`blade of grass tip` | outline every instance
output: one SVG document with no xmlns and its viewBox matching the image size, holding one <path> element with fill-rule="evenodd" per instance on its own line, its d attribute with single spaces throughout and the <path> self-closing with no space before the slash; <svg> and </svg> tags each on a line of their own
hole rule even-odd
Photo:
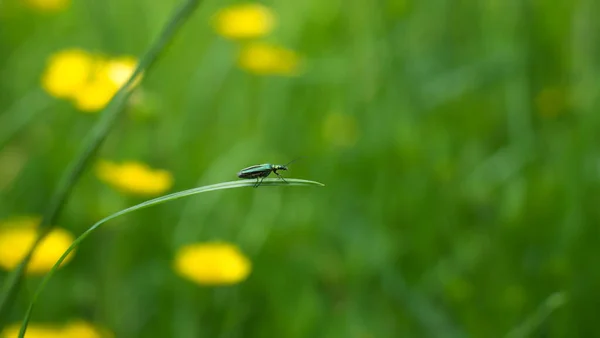
<svg viewBox="0 0 600 338">
<path fill-rule="evenodd" d="M 84 141 L 81 151 L 71 163 L 61 178 L 41 221 L 39 237 L 28 252 L 33 252 L 42 239 L 48 234 L 76 182 L 79 178 L 93 155 L 106 137 L 125 106 L 129 97 L 134 89 L 132 85 L 140 74 L 150 69 L 177 31 L 192 13 L 199 4 L 201 0 L 187 0 L 176 10 L 156 41 L 144 54 L 135 70 L 126 83 L 121 87 L 101 114 L 100 118 Z M 24 272 L 24 268 L 18 268 L 12 271 L 3 289 L 5 292 L 0 300 L 0 318 L 5 318 L 18 290 Z M 21 262 L 20 266 L 26 266 L 31 256 L 29 253 Z"/>
<path fill-rule="evenodd" d="M 23 338 L 35 303 L 48 282 L 67 256 L 86 238 L 101 225 L 113 219 L 130 213 L 139 210 L 170 201 L 206 192 L 236 188 L 247 187 L 252 187 L 256 184 L 255 180 L 242 180 L 238 181 L 232 181 L 194 188 L 174 193 L 143 202 L 115 213 L 104 218 L 93 225 L 78 237 L 74 241 L 44 277 L 33 296 L 26 312 L 18 337 Z M 324 184 L 314 181 L 299 179 L 288 178 L 286 183 L 278 179 L 264 179 L 261 186 L 324 186 Z"/>
<path fill-rule="evenodd" d="M 531 337 L 534 333 L 554 311 L 566 304 L 568 300 L 567 294 L 564 292 L 557 292 L 552 294 L 539 306 L 537 310 L 520 325 L 509 332 L 506 336 L 506 338 L 522 338 Z"/>
</svg>

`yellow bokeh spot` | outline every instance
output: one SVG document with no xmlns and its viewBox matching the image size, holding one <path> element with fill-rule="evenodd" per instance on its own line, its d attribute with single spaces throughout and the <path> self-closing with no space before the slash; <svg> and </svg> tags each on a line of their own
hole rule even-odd
<svg viewBox="0 0 600 338">
<path fill-rule="evenodd" d="M 74 95 L 73 100 L 76 107 L 83 112 L 96 112 L 104 108 L 123 85 L 125 85 L 135 70 L 138 62 L 134 59 L 129 57 L 117 58 L 119 59 L 101 60 L 96 66 L 87 83 L 80 88 Z M 141 75 L 133 82 L 132 86 L 138 85 L 141 80 Z"/>
<path fill-rule="evenodd" d="M 251 263 L 248 258 L 243 255 L 237 247 L 231 244 L 218 242 L 200 243 L 190 245 L 183 247 L 177 252 L 174 268 L 179 275 L 196 283 L 202 285 L 228 285 L 238 283 L 246 279 L 250 273 L 251 269 Z"/>
<path fill-rule="evenodd" d="M 77 320 L 66 324 L 61 330 L 61 337 L 84 338 L 104 338 L 113 337 L 112 333 L 110 333 L 103 329 L 98 328 L 85 321 Z"/>
<path fill-rule="evenodd" d="M 100 161 L 97 166 L 97 174 L 99 179 L 110 185 L 114 188 L 125 193 L 130 194 L 146 196 L 158 195 L 170 189 L 173 184 L 173 177 L 167 170 L 153 169 L 142 163 L 133 161 L 120 164 L 108 161 Z"/>
<path fill-rule="evenodd" d="M 85 51 L 78 49 L 69 49 L 57 53 L 50 57 L 48 64 L 42 78 L 42 87 L 50 94 L 58 98 L 71 98 L 80 88 L 86 84 L 94 66 L 94 57 Z"/>
<path fill-rule="evenodd" d="M 322 128 L 323 137 L 327 143 L 335 147 L 346 148 L 354 146 L 357 142 L 359 133 L 357 121 L 353 116 L 339 113 L 332 113 L 325 118 Z"/>
<path fill-rule="evenodd" d="M 77 320 L 66 324 L 67 325 L 58 325 L 40 324 L 32 323 L 28 325 L 25 337 L 30 338 L 104 338 L 115 337 L 112 333 L 102 329 L 98 329 L 89 323 L 81 320 Z M 20 329 L 21 323 L 16 323 L 6 327 L 0 336 L 2 338 L 17 338 Z"/>
<path fill-rule="evenodd" d="M 296 75 L 299 73 L 300 59 L 298 55 L 293 51 L 279 46 L 266 43 L 259 42 L 249 44 L 243 47 L 240 52 L 238 59 L 239 66 L 249 72 L 260 75 Z"/>
<path fill-rule="evenodd" d="M 106 66 L 106 71 L 109 79 L 119 87 L 124 86 L 134 72 L 138 64 L 137 58 L 129 57 L 119 57 L 121 58 L 116 58 L 109 61 Z M 138 75 L 133 83 L 133 87 L 134 86 L 138 85 L 141 80 L 142 74 Z"/>
<path fill-rule="evenodd" d="M 73 100 L 75 107 L 83 112 L 96 112 L 104 108 L 108 104 L 119 88 L 108 76 L 104 69 L 97 71 L 96 75 L 92 80 L 81 87 L 75 94 Z"/>
<path fill-rule="evenodd" d="M 275 17 L 272 11 L 263 5 L 251 3 L 236 5 L 222 9 L 215 15 L 214 20 L 215 30 L 221 35 L 227 38 L 236 39 L 256 38 L 264 36 L 271 32 L 275 25 Z"/>
<path fill-rule="evenodd" d="M 57 338 L 61 337 L 59 327 L 51 325 L 33 324 L 29 324 L 25 336 L 27 338 Z M 19 334 L 21 323 L 16 323 L 6 327 L 2 332 L 1 338 L 18 338 Z"/>
<path fill-rule="evenodd" d="M 37 238 L 37 229 L 40 219 L 36 217 L 23 217 L 8 220 L 0 223 L 0 267 L 6 270 L 11 270 L 15 268 L 25 256 Z M 36 249 L 28 265 L 26 270 L 28 274 L 37 275 L 45 273 L 51 269 L 52 267 L 73 242 L 74 238 L 71 233 L 64 229 L 58 228 L 54 228 L 42 241 Z M 66 263 L 72 259 L 73 251 L 65 259 L 62 264 Z"/>
<path fill-rule="evenodd" d="M 24 0 L 25 3 L 30 7 L 36 10 L 43 12 L 57 12 L 68 8 L 71 3 L 71 0 Z"/>
<path fill-rule="evenodd" d="M 96 112 L 104 108 L 118 91 L 127 81 L 134 71 L 137 65 L 137 59 L 130 57 L 106 58 L 102 56 L 93 55 L 79 49 L 72 49 L 57 53 L 51 57 L 42 79 L 42 86 L 48 93 L 58 98 L 70 99 L 78 109 L 84 112 Z M 135 81 L 132 86 L 138 85 L 141 80 L 142 74 Z"/>
</svg>

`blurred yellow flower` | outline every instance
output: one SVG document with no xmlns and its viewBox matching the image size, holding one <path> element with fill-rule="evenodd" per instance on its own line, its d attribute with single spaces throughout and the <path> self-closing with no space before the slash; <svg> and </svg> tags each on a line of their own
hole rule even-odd
<svg viewBox="0 0 600 338">
<path fill-rule="evenodd" d="M 116 189 L 126 193 L 145 196 L 158 195 L 170 189 L 173 184 L 173 177 L 167 170 L 153 169 L 142 163 L 133 161 L 120 164 L 104 160 L 99 162 L 97 166 L 97 174 L 99 179 L 112 186 Z"/>
<path fill-rule="evenodd" d="M 27 338 L 60 338 L 60 329 L 56 326 L 51 325 L 33 324 L 29 324 L 25 336 Z M 17 338 L 19 335 L 21 323 L 16 323 L 6 327 L 2 332 L 1 338 Z"/>
<path fill-rule="evenodd" d="M 65 326 L 55 325 L 29 324 L 26 333 L 25 337 L 30 338 L 98 338 L 113 337 L 113 334 L 104 330 L 99 329 L 87 322 L 79 320 L 68 323 Z M 20 329 L 21 323 L 17 323 L 6 327 L 2 333 L 1 338 L 17 338 Z"/>
<path fill-rule="evenodd" d="M 89 75 L 92 70 L 94 63 L 94 57 L 85 51 L 78 49 L 68 49 L 55 54 L 50 57 L 45 71 L 42 77 L 42 87 L 50 94 L 59 98 L 71 98 L 81 87 L 85 85 L 88 80 Z"/>
<path fill-rule="evenodd" d="M 80 88 L 73 96 L 73 101 L 76 108 L 83 112 L 87 112 L 89 113 L 96 112 L 102 109 L 107 105 L 118 90 L 118 87 L 106 77 L 96 77 L 96 78 Z"/>
<path fill-rule="evenodd" d="M 262 5 L 255 3 L 246 3 L 231 6 L 221 10 L 215 15 L 214 20 L 215 30 L 221 35 L 227 38 L 235 39 L 256 38 L 266 35 L 272 31 L 275 25 L 275 17 L 272 11 L 268 8 Z"/>
<path fill-rule="evenodd" d="M 299 71 L 300 58 L 295 52 L 276 45 L 260 42 L 245 45 L 241 50 L 238 59 L 238 63 L 240 67 L 252 73 L 263 75 L 296 75 Z"/>
<path fill-rule="evenodd" d="M 37 227 L 41 218 L 33 217 L 22 217 L 10 219 L 0 223 L 0 267 L 6 270 L 11 270 L 15 268 L 25 256 L 37 237 Z M 50 270 L 56 262 L 74 241 L 73 235 L 65 229 L 58 228 L 54 228 L 44 239 L 38 246 L 32 257 L 26 270 L 28 274 L 37 275 L 45 273 Z M 73 253 L 72 251 L 62 263 L 63 265 L 72 259 Z"/>
<path fill-rule="evenodd" d="M 69 49 L 51 56 L 42 78 L 42 87 L 50 94 L 58 98 L 70 99 L 78 109 L 84 112 L 96 112 L 105 107 L 116 93 L 127 81 L 137 66 L 137 60 L 131 57 L 108 58 L 91 54 L 79 49 Z M 137 86 L 141 80 L 141 74 L 132 85 Z"/>
<path fill-rule="evenodd" d="M 251 262 L 241 252 L 237 247 L 231 244 L 218 242 L 210 243 L 199 243 L 186 246 L 181 248 L 176 255 L 174 268 L 179 275 L 196 283 L 202 285 L 228 285 L 237 283 L 246 279 L 251 270 Z"/>
<path fill-rule="evenodd" d="M 27 5 L 32 8 L 44 12 L 57 12 L 65 9 L 69 7 L 71 0 L 23 0 Z"/>
<path fill-rule="evenodd" d="M 113 334 L 103 329 L 98 328 L 87 322 L 80 320 L 67 323 L 62 329 L 60 333 L 60 337 L 79 338 L 98 338 L 113 337 Z"/>
<path fill-rule="evenodd" d="M 107 73 L 109 79 L 119 87 L 120 87 L 126 84 L 130 77 L 134 72 L 136 68 L 138 63 L 137 59 L 132 57 L 126 56 L 125 57 L 121 57 L 110 60 L 106 65 L 106 69 Z M 137 76 L 133 84 L 135 87 L 141 80 L 141 75 Z"/>
<path fill-rule="evenodd" d="M 359 133 L 357 121 L 352 115 L 337 113 L 332 113 L 325 118 L 322 129 L 323 136 L 327 143 L 336 147 L 345 148 L 353 146 L 357 142 Z"/>
</svg>

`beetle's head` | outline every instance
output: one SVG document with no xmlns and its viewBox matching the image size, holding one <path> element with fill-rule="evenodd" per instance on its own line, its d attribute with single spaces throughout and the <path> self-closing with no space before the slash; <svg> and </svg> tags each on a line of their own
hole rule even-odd
<svg viewBox="0 0 600 338">
<path fill-rule="evenodd" d="M 276 170 L 282 170 L 287 171 L 288 169 L 286 165 L 275 165 L 272 167 Z"/>
</svg>

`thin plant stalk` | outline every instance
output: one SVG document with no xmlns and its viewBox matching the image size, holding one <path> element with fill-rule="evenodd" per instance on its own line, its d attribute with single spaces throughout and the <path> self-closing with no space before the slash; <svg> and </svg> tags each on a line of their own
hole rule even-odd
<svg viewBox="0 0 600 338">
<path fill-rule="evenodd" d="M 49 271 L 41 282 L 32 298 L 22 323 L 18 338 L 23 338 L 25 334 L 31 315 L 33 307 L 49 280 L 70 253 L 85 239 L 95 230 L 101 225 L 113 219 L 130 213 L 139 210 L 170 201 L 206 192 L 236 188 L 247 187 L 254 187 L 257 181 L 252 180 L 243 180 L 220 183 L 191 189 L 174 193 L 147 201 L 125 209 L 104 218 L 93 225 L 76 239 L 73 242 Z M 264 179 L 260 187 L 277 186 L 325 186 L 321 183 L 307 180 L 287 178 L 285 182 L 279 179 Z"/>
<path fill-rule="evenodd" d="M 111 130 L 118 118 L 122 113 L 135 86 L 133 85 L 139 75 L 148 71 L 168 45 L 178 30 L 199 5 L 200 0 L 187 0 L 177 8 L 156 41 L 145 53 L 127 83 L 120 88 L 103 112 L 91 131 L 86 138 L 79 153 L 68 166 L 50 200 L 48 207 L 43 215 L 36 240 L 25 257 L 17 267 L 8 277 L 3 288 L 2 298 L 0 300 L 0 318 L 6 318 L 18 291 L 27 265 L 35 249 L 50 231 L 76 183 L 95 153 Z"/>
</svg>

